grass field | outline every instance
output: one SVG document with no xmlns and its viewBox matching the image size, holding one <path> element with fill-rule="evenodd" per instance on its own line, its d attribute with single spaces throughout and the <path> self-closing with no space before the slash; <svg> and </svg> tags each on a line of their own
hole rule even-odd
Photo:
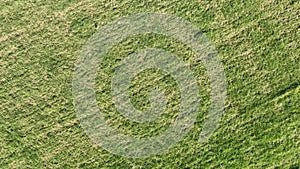
<svg viewBox="0 0 300 169">
<path fill-rule="evenodd" d="M 295 169 L 300 167 L 300 85 L 300 2 L 295 0 L 269 0 L 263 1 L 259 0 L 239 1 L 221 0 L 217 2 L 172 0 L 168 1 L 157 0 L 143 1 L 126 0 L 122 1 L 110 0 L 93 1 L 89 0 L 63 0 L 59 1 L 41 0 L 18 1 L 8 0 L 0 0 L 0 7 L 0 168 L 286 168 Z M 138 49 L 153 47 L 165 49 L 176 54 L 190 65 L 199 82 L 201 101 L 200 109 L 196 124 L 187 137 L 174 147 L 160 155 L 147 158 L 127 158 L 112 154 L 97 145 L 86 135 L 77 118 L 72 95 L 72 76 L 74 65 L 83 46 L 92 35 L 103 26 L 123 16 L 140 12 L 154 12 L 171 14 L 188 20 L 204 32 L 216 49 L 224 67 L 227 80 L 227 99 L 225 111 L 219 126 L 207 142 L 200 144 L 198 138 L 210 105 L 209 94 L 210 89 L 205 69 L 202 63 L 191 60 L 193 52 L 181 42 L 161 35 L 153 34 L 140 35 L 127 39 L 113 48 L 101 64 L 96 81 L 96 91 L 98 104 L 111 126 L 123 133 L 137 137 L 145 137 L 156 135 L 165 130 L 173 121 L 178 107 L 179 92 L 174 79 L 157 70 L 149 70 L 138 75 L 132 83 L 131 92 L 132 105 L 144 111 L 150 104 L 146 94 L 153 89 L 152 85 L 164 89 L 168 95 L 168 105 L 166 111 L 159 120 L 148 124 L 138 124 L 130 121 L 119 115 L 111 101 L 110 88 L 110 78 L 114 69 L 122 59 Z"/>
</svg>

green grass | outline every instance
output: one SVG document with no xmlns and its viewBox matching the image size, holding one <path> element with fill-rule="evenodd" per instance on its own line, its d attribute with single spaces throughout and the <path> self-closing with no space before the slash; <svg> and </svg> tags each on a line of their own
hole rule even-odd
<svg viewBox="0 0 300 169">
<path fill-rule="evenodd" d="M 239 1 L 222 0 L 217 2 L 172 0 L 168 1 L 156 0 L 145 2 L 131 0 L 119 1 L 74 1 L 64 0 L 55 2 L 49 0 L 23 1 L 1 0 L 0 6 L 0 168 L 155 168 L 300 168 L 300 139 L 299 135 L 300 121 L 300 56 L 300 2 L 293 0 L 286 0 L 279 2 L 273 0 L 263 1 L 259 0 Z M 115 46 L 101 65 L 98 72 L 96 89 L 98 105 L 106 110 L 104 113 L 111 126 L 127 134 L 138 137 L 151 136 L 158 134 L 167 128 L 176 117 L 179 93 L 173 78 L 164 76 L 164 72 L 153 70 L 146 71 L 138 75 L 132 83 L 131 91 L 133 104 L 138 108 L 145 109 L 150 105 L 146 94 L 154 88 L 148 86 L 156 83 L 155 87 L 165 89 L 168 94 L 168 108 L 161 119 L 147 125 L 134 123 L 119 115 L 111 102 L 110 87 L 110 78 L 116 65 L 125 57 L 137 49 L 152 47 L 162 48 L 175 53 L 190 65 L 197 78 L 200 88 L 201 103 L 196 125 L 184 140 L 168 151 L 160 155 L 143 159 L 130 159 L 112 154 L 93 143 L 80 127 L 72 101 L 72 76 L 74 65 L 83 46 L 91 35 L 108 23 L 123 16 L 140 12 L 151 12 L 171 13 L 189 21 L 205 32 L 217 50 L 222 61 L 227 79 L 227 101 L 224 115 L 218 128 L 206 143 L 200 144 L 198 140 L 202 125 L 209 108 L 209 82 L 202 62 L 192 60 L 193 53 L 188 47 L 173 39 L 159 35 L 149 34 L 133 37 Z"/>
</svg>

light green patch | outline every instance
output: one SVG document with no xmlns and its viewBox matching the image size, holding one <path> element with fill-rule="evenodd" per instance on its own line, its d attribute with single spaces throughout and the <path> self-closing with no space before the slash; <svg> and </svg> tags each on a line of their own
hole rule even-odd
<svg viewBox="0 0 300 169">
<path fill-rule="evenodd" d="M 121 1 L 44 1 L 11 1 L 5 0 L 0 2 L 0 152 L 0 168 L 155 168 L 300 168 L 300 143 L 299 138 L 300 118 L 299 105 L 300 59 L 299 2 L 294 0 L 274 1 L 251 0 L 246 2 L 222 0 L 214 2 L 204 1 L 168 1 L 154 0 L 141 2 L 129 0 Z M 113 105 L 110 101 L 109 85 L 112 68 L 123 58 L 137 49 L 148 47 L 159 47 L 175 53 L 188 63 L 196 75 L 200 87 L 201 107 L 196 125 L 184 140 L 164 154 L 144 159 L 129 159 L 111 154 L 94 144 L 84 132 L 77 120 L 72 98 L 72 75 L 75 62 L 83 46 L 91 35 L 108 23 L 118 18 L 131 14 L 150 11 L 172 14 L 190 21 L 207 35 L 218 52 L 224 67 L 228 85 L 227 91 L 228 95 L 226 109 L 219 127 L 207 143 L 199 144 L 198 137 L 209 107 L 209 85 L 205 70 L 201 62 L 189 59 L 194 54 L 191 50 L 179 42 L 169 38 L 153 34 L 131 38 L 114 47 L 103 63 L 98 73 L 96 89 L 98 105 L 107 107 L 106 116 L 111 125 L 125 133 L 139 137 L 155 135 L 164 130 L 174 119 L 178 96 L 174 82 L 171 78 L 163 78 L 163 72 L 151 70 L 141 73 L 132 83 L 132 100 L 134 105 L 141 109 L 147 108 L 148 104 L 147 92 L 151 90 L 150 84 L 169 90 L 170 108 L 162 118 L 148 125 L 138 125 L 124 119 L 116 113 Z"/>
</svg>

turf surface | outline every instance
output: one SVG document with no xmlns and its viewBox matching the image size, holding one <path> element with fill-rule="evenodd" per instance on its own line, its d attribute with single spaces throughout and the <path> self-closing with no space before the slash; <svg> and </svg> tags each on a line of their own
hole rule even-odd
<svg viewBox="0 0 300 169">
<path fill-rule="evenodd" d="M 276 1 L 272 0 L 262 1 L 258 0 L 236 1 L 223 0 L 217 2 L 172 0 L 168 1 L 154 0 L 145 2 L 132 0 L 118 1 L 76 1 L 62 0 L 57 2 L 48 0 L 24 1 L 2 0 L 0 6 L 0 168 L 162 168 L 300 168 L 300 140 L 299 136 L 300 120 L 299 104 L 300 100 L 300 28 L 300 2 L 293 0 Z M 132 83 L 131 92 L 133 105 L 142 110 L 150 106 L 146 93 L 152 90 L 151 85 L 164 89 L 168 94 L 168 108 L 162 118 L 150 124 L 136 124 L 125 119 L 117 113 L 111 101 L 110 90 L 110 78 L 116 65 L 126 56 L 138 49 L 150 47 L 162 48 L 175 53 L 188 63 L 197 76 L 200 87 L 201 106 L 195 127 L 180 144 L 160 155 L 144 159 L 130 159 L 112 154 L 93 143 L 85 133 L 78 122 L 72 101 L 72 76 L 74 65 L 81 49 L 91 35 L 108 23 L 123 16 L 141 12 L 156 12 L 172 14 L 190 21 L 207 35 L 217 50 L 222 61 L 227 79 L 227 101 L 224 115 L 218 128 L 207 143 L 199 144 L 198 139 L 204 120 L 209 108 L 209 83 L 204 67 L 201 62 L 190 59 L 193 53 L 188 47 L 175 40 L 161 35 L 149 34 L 133 37 L 114 47 L 100 67 L 97 78 L 96 92 L 99 107 L 106 109 L 104 113 L 110 125 L 124 133 L 138 137 L 153 136 L 165 130 L 172 122 L 176 114 L 179 94 L 174 79 L 157 70 L 149 70 L 138 75 Z"/>
</svg>

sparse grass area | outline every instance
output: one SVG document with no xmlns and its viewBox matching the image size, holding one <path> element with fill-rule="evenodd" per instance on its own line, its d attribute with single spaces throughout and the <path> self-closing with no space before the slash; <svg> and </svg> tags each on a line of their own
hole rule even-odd
<svg viewBox="0 0 300 169">
<path fill-rule="evenodd" d="M 293 0 L 285 0 L 280 2 L 273 0 L 263 1 L 259 0 L 239 1 L 220 0 L 215 2 L 170 0 L 171 1 L 153 0 L 144 2 L 132 0 L 118 1 L 64 0 L 60 1 L 40 0 L 21 1 L 1 0 L 0 6 L 0 168 L 176 168 L 300 168 L 300 162 L 300 109 L 299 105 L 300 99 L 300 2 Z M 82 47 L 91 35 L 108 23 L 118 18 L 132 13 L 151 12 L 169 13 L 188 20 L 205 32 L 217 50 L 224 66 L 228 86 L 227 91 L 228 95 L 225 113 L 219 126 L 207 143 L 199 144 L 198 139 L 205 116 L 209 108 L 209 83 L 202 63 L 190 59 L 193 53 L 188 47 L 173 39 L 159 35 L 151 34 L 133 37 L 114 47 L 102 64 L 98 72 L 96 90 L 99 107 L 104 108 L 107 119 L 113 127 L 125 133 L 139 137 L 158 134 L 171 124 L 176 113 L 179 94 L 174 79 L 164 76 L 163 72 L 151 70 L 139 74 L 132 83 L 131 91 L 133 104 L 140 109 L 145 109 L 149 104 L 147 93 L 152 90 L 151 85 L 165 89 L 168 95 L 168 110 L 163 114 L 161 119 L 147 125 L 133 123 L 118 114 L 111 102 L 110 87 L 110 78 L 116 65 L 125 57 L 137 49 L 152 47 L 162 48 L 175 53 L 190 65 L 196 76 L 200 87 L 201 102 L 199 115 L 195 127 L 184 140 L 164 154 L 144 159 L 129 159 L 111 154 L 92 142 L 84 132 L 77 119 L 72 101 L 72 75 L 75 62 Z"/>
</svg>

